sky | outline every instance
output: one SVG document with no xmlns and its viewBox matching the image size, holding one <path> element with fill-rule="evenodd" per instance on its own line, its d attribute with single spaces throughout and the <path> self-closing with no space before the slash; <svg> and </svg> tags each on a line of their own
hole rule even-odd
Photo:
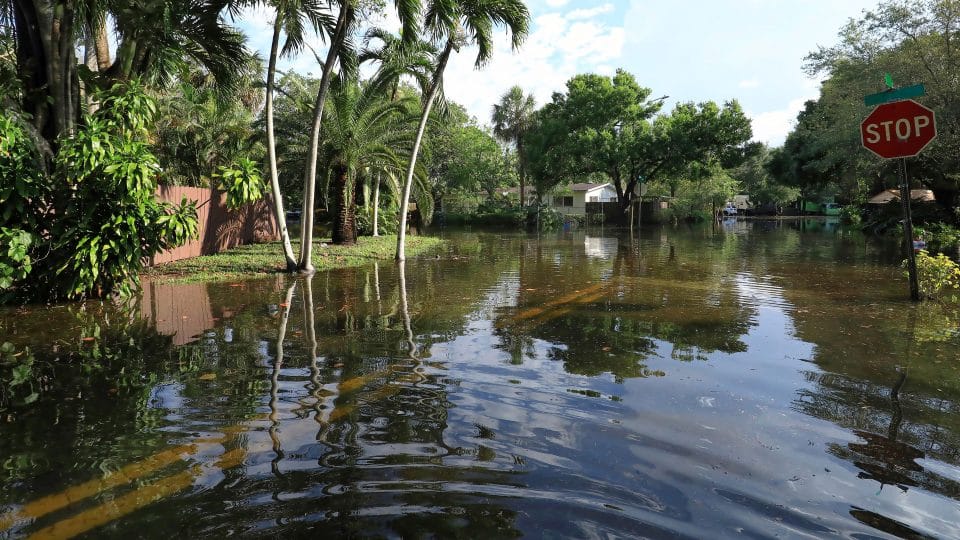
<svg viewBox="0 0 960 540">
<path fill-rule="evenodd" d="M 564 90 L 565 82 L 577 73 L 613 74 L 618 67 L 633 73 L 641 85 L 652 89 L 652 97 L 667 95 L 667 108 L 678 102 L 738 100 L 753 123 L 754 139 L 775 146 L 783 143 L 805 101 L 818 96 L 819 81 L 808 77 L 802 69 L 804 56 L 820 47 L 836 44 L 838 32 L 849 18 L 858 18 L 878 0 L 598 0 L 528 0 L 532 21 L 529 36 L 518 51 L 511 51 L 506 33 L 499 29 L 493 59 L 481 70 L 474 69 L 476 48 L 464 48 L 450 60 L 444 81 L 448 98 L 461 104 L 483 124 L 488 124 L 492 106 L 507 89 L 516 84 L 535 96 L 538 106 L 550 100 L 552 93 Z M 240 25 L 264 59 L 269 51 L 272 13 L 262 9 L 246 12 Z M 318 75 L 319 70 L 311 52 L 281 62 L 280 68 Z M 395 15 L 390 13 L 374 23 L 391 30 L 400 28 Z M 322 55 L 323 43 L 315 39 L 314 46 Z"/>
</svg>

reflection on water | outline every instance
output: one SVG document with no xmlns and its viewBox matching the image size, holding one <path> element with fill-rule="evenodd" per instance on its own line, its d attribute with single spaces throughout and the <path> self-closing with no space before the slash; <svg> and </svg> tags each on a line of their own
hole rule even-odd
<svg viewBox="0 0 960 540">
<path fill-rule="evenodd" d="M 315 529 L 331 536 L 517 537 L 522 535 L 691 537 L 960 536 L 960 447 L 957 313 L 939 308 L 917 308 L 904 301 L 894 246 L 874 243 L 833 223 L 732 221 L 695 229 L 641 229 L 632 236 L 593 231 L 539 236 L 461 233 L 439 258 L 331 272 L 308 277 L 180 286 L 148 284 L 135 304 L 29 307 L 1 312 L 0 407 L 0 536 L 200 536 L 305 534 Z"/>
</svg>

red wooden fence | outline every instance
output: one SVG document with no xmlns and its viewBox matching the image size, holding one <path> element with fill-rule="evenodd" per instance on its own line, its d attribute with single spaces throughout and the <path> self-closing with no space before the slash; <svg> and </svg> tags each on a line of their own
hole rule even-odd
<svg viewBox="0 0 960 540">
<path fill-rule="evenodd" d="M 160 186 L 157 191 L 157 198 L 162 201 L 179 204 L 184 197 L 196 201 L 198 208 L 198 238 L 180 247 L 160 253 L 151 259 L 150 264 L 155 265 L 182 259 L 217 253 L 224 250 L 249 243 L 276 240 L 278 236 L 278 230 L 271 208 L 272 201 L 268 197 L 234 211 L 227 211 L 225 193 L 216 189 L 173 186 Z"/>
</svg>

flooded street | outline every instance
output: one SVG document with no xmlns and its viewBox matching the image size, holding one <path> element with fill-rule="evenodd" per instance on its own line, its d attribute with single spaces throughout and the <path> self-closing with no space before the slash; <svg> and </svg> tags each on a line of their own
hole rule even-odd
<svg viewBox="0 0 960 540">
<path fill-rule="evenodd" d="M 294 278 L 188 285 L 145 284 L 142 297 L 127 305 L 31 306 L 0 311 L 0 341 L 13 344 L 0 353 L 0 537 L 142 537 L 320 535 L 327 537 L 419 537 L 888 538 L 960 538 L 960 339 L 957 314 L 939 307 L 910 305 L 896 246 L 822 221 L 729 221 L 718 227 L 646 228 L 633 239 L 627 232 L 594 230 L 534 235 L 488 232 L 446 232 L 452 247 L 438 256 Z"/>
</svg>

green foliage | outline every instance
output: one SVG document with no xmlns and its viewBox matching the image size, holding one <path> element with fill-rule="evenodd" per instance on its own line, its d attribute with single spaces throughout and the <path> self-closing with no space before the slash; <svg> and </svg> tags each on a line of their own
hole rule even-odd
<svg viewBox="0 0 960 540">
<path fill-rule="evenodd" d="M 542 207 L 539 212 L 539 226 L 541 231 L 554 231 L 559 230 L 563 227 L 565 216 L 555 209 L 548 207 Z M 533 219 L 537 219 L 535 215 Z"/>
<path fill-rule="evenodd" d="M 30 234 L 22 230 L 0 227 L 0 291 L 12 288 L 15 283 L 25 280 L 32 269 L 30 254 L 30 248 L 33 240 Z"/>
<path fill-rule="evenodd" d="M 638 183 L 660 180 L 668 183 L 672 196 L 692 165 L 707 167 L 717 164 L 727 168 L 736 166 L 744 159 L 752 133 L 749 120 L 735 100 L 720 106 L 712 102 L 678 104 L 670 113 L 653 117 L 661 108 L 662 99 L 649 100 L 650 89 L 641 87 L 631 74 L 619 69 L 613 77 L 590 74 L 577 75 L 568 81 L 566 93 L 555 93 L 552 100 L 539 111 L 527 139 L 527 157 L 533 181 L 540 193 L 545 193 L 560 182 L 578 180 L 590 174 L 602 174 L 622 192 L 620 203 L 625 207 L 633 197 Z"/>
<path fill-rule="evenodd" d="M 221 166 L 214 177 L 217 181 L 217 188 L 227 193 L 227 208 L 234 211 L 242 206 L 262 199 L 267 188 L 260 173 L 259 167 L 254 161 L 244 157 L 230 166 Z"/>
<path fill-rule="evenodd" d="M 957 301 L 957 291 L 960 287 L 960 266 L 944 254 L 938 254 L 932 257 L 926 250 L 922 250 L 916 254 L 916 260 L 920 290 L 922 296 L 927 299 Z"/>
<path fill-rule="evenodd" d="M 886 0 L 857 20 L 851 20 L 840 30 L 837 45 L 818 49 L 807 57 L 806 69 L 812 75 L 825 78 L 818 99 L 807 102 L 785 144 L 774 160 L 772 171 L 780 181 L 801 188 L 805 195 L 829 186 L 842 199 L 855 200 L 896 185 L 896 163 L 892 160 L 881 160 L 861 147 L 859 130 L 851 129 L 870 113 L 870 108 L 863 104 L 861 97 L 885 90 L 884 74 L 891 73 L 899 86 L 924 83 L 928 94 L 919 100 L 936 111 L 940 134 L 919 158 L 910 161 L 909 174 L 935 192 L 938 203 L 952 210 L 956 205 L 960 191 L 960 131 L 952 128 L 960 118 L 960 88 L 956 83 L 960 70 L 960 57 L 953 53 L 956 21 L 960 18 L 960 3 L 950 0 Z"/>
<path fill-rule="evenodd" d="M 157 119 L 152 130 L 152 139 L 154 152 L 163 170 L 160 183 L 201 187 L 209 186 L 220 167 L 231 167 L 244 158 L 259 162 L 265 158 L 265 150 L 255 122 L 255 113 L 261 108 L 263 97 L 259 79 L 263 68 L 258 61 L 250 61 L 238 72 L 234 91 L 225 96 L 213 84 L 208 74 L 193 66 L 183 71 L 175 84 L 155 93 L 158 107 Z"/>
<path fill-rule="evenodd" d="M 395 211 L 391 211 L 381 208 L 378 214 L 378 232 L 382 235 L 396 235 L 398 223 Z M 372 221 L 373 211 L 372 207 L 361 207 L 356 214 L 357 226 L 360 235 L 367 236 L 371 235 L 373 231 Z"/>
<path fill-rule="evenodd" d="M 35 228 L 44 221 L 43 217 L 45 209 L 31 202 L 45 197 L 49 192 L 49 184 L 45 181 L 43 173 L 45 168 L 36 146 L 28 136 L 25 127 L 4 111 L 0 111 L 0 189 L 0 226 Z"/>
<path fill-rule="evenodd" d="M 0 411 L 7 409 L 10 405 L 27 405 L 39 399 L 39 386 L 34 369 L 35 358 L 28 347 L 18 351 L 12 343 L 4 342 L 0 346 Z"/>
<path fill-rule="evenodd" d="M 145 260 L 162 250 L 181 244 L 197 232 L 195 205 L 185 201 L 179 206 L 158 203 L 154 198 L 160 167 L 145 141 L 156 109 L 155 103 L 136 81 L 117 85 L 97 97 L 101 106 L 96 114 L 87 117 L 73 135 L 60 139 L 52 173 L 48 177 L 34 169 L 27 199 L 18 191 L 22 204 L 14 215 L 47 216 L 43 222 L 24 219 L 24 229 L 11 233 L 4 229 L 5 240 L 14 239 L 15 244 L 5 250 L 5 258 L 32 264 L 29 276 L 24 265 L 4 274 L 18 295 L 46 299 L 73 299 L 106 295 L 116 291 L 126 293 L 136 284 Z M 29 139 L 17 137 L 4 153 L 14 159 L 3 160 L 4 167 L 15 169 L 30 166 L 30 161 L 19 158 L 35 155 Z"/>
<path fill-rule="evenodd" d="M 947 252 L 951 251 L 956 252 L 960 247 L 960 229 L 944 223 L 932 223 L 925 226 L 916 228 L 917 232 L 926 240 L 928 247 L 931 252 Z"/>
</svg>

